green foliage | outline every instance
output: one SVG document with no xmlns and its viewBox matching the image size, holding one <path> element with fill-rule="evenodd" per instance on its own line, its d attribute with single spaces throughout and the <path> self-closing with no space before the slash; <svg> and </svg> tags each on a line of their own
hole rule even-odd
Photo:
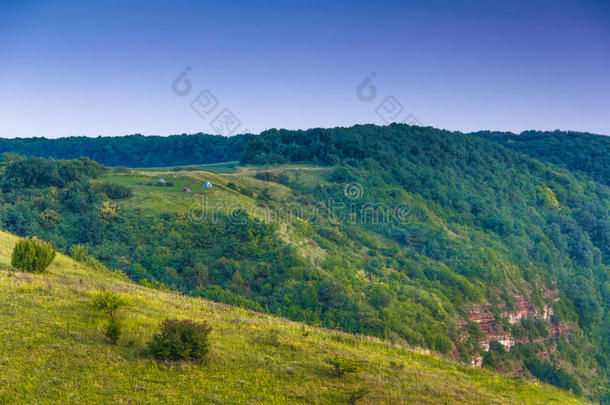
<svg viewBox="0 0 610 405">
<path fill-rule="evenodd" d="M 89 178 L 94 178 L 108 170 L 101 165 L 88 158 L 81 158 L 68 161 L 50 160 L 34 157 L 25 159 L 11 160 L 6 167 L 3 179 L 2 186 L 4 192 L 22 188 L 48 186 L 62 187 L 72 182 L 79 181 Z"/>
<path fill-rule="evenodd" d="M 348 166 L 343 165 L 339 165 L 334 168 L 329 177 L 331 181 L 339 183 L 347 183 L 355 180 L 355 176 L 350 172 Z"/>
<path fill-rule="evenodd" d="M 540 320 L 536 320 L 527 318 L 524 318 L 518 323 L 512 326 L 512 335 L 517 339 L 525 337 L 531 340 L 542 338 L 546 338 L 548 335 L 548 331 L 546 327 L 546 323 Z"/>
<path fill-rule="evenodd" d="M 0 152 L 10 152 L 30 156 L 52 157 L 64 159 L 76 159 L 84 155 L 107 166 L 148 167 L 177 166 L 206 163 L 224 162 L 237 160 L 250 139 L 253 135 L 243 135 L 232 137 L 226 137 L 215 135 L 207 135 L 199 133 L 191 135 L 182 134 L 165 137 L 134 135 L 115 137 L 99 137 L 95 138 L 81 137 L 68 137 L 56 139 L 34 138 L 10 139 L 0 139 Z"/>
<path fill-rule="evenodd" d="M 270 182 L 274 182 L 282 184 L 289 184 L 289 176 L 285 173 L 280 173 L 272 171 L 260 171 L 255 174 L 254 177 L 260 180 Z"/>
<path fill-rule="evenodd" d="M 56 256 L 56 252 L 49 243 L 33 238 L 28 237 L 17 242 L 13 250 L 11 261 L 11 265 L 15 268 L 22 271 L 36 273 L 42 272 L 49 266 Z"/>
<path fill-rule="evenodd" d="M 133 190 L 125 186 L 119 184 L 107 183 L 93 183 L 91 188 L 91 192 L 95 194 L 102 193 L 109 198 L 114 200 L 118 200 L 130 198 L 133 194 Z"/>
<path fill-rule="evenodd" d="M 116 345 L 119 339 L 122 332 L 122 321 L 120 317 L 115 313 L 110 313 L 108 324 L 106 330 L 106 336 L 110 339 L 112 343 Z"/>
<path fill-rule="evenodd" d="M 88 249 L 87 246 L 80 244 L 75 244 L 77 245 L 72 245 L 70 248 L 70 253 L 71 257 L 77 261 L 81 262 L 85 262 L 88 257 L 89 257 L 88 253 Z"/>
<path fill-rule="evenodd" d="M 208 324 L 204 322 L 200 323 L 189 320 L 165 319 L 160 326 L 160 332 L 154 335 L 152 340 L 149 343 L 149 351 L 157 360 L 185 360 L 197 362 L 203 361 L 209 350 L 208 336 L 212 329 Z"/>
<path fill-rule="evenodd" d="M 258 343 L 269 346 L 278 347 L 281 345 L 280 338 L 280 331 L 276 329 L 272 328 L 265 331 L 260 335 L 256 339 Z"/>
<path fill-rule="evenodd" d="M 169 288 L 164 284 L 156 280 L 149 280 L 145 278 L 142 278 L 137 282 L 141 285 L 148 288 L 155 289 L 163 291 L 170 291 L 170 288 Z"/>
<path fill-rule="evenodd" d="M 528 370 L 535 376 L 542 381 L 555 385 L 567 390 L 570 390 L 577 394 L 582 394 L 582 389 L 575 378 L 564 370 L 560 368 L 555 368 L 550 364 L 542 362 L 535 358 L 530 358 L 525 361 L 525 364 Z"/>
<path fill-rule="evenodd" d="M 112 168 L 112 171 L 115 173 L 127 174 L 131 173 L 131 170 L 125 166 L 116 166 Z"/>
<path fill-rule="evenodd" d="M 332 372 L 335 376 L 339 377 L 343 377 L 347 373 L 354 373 L 358 372 L 362 370 L 362 363 L 353 359 L 336 356 L 327 359 L 327 363 L 332 367 Z"/>
<path fill-rule="evenodd" d="M 118 310 L 126 305 L 126 301 L 118 294 L 111 291 L 102 291 L 95 294 L 92 305 L 97 310 L 105 312 L 112 316 L 116 314 Z"/>
<path fill-rule="evenodd" d="M 535 131 L 526 131 L 519 134 L 484 131 L 473 134 L 499 143 L 506 147 L 545 162 L 549 162 L 574 171 L 585 173 L 597 181 L 610 186 L 610 157 L 608 153 L 610 146 L 610 139 L 606 136 L 577 132 L 569 132 L 555 131 L 551 132 Z"/>
<path fill-rule="evenodd" d="M 119 310 L 127 304 L 126 300 L 118 294 L 111 291 L 100 291 L 94 295 L 92 304 L 95 309 L 104 312 L 108 317 L 108 321 L 105 332 L 106 336 L 111 340 L 112 344 L 116 345 L 122 333 L 123 326 L 122 317 L 119 313 Z"/>
<path fill-rule="evenodd" d="M 106 266 L 99 261 L 88 253 L 88 246 L 81 244 L 77 244 L 70 247 L 70 254 L 76 261 L 84 263 L 93 268 L 100 270 L 105 270 Z"/>
<path fill-rule="evenodd" d="M 542 202 L 549 208 L 555 211 L 560 211 L 560 205 L 553 191 L 549 187 L 545 186 L 540 186 L 536 188 L 540 194 Z"/>
<path fill-rule="evenodd" d="M 502 364 L 504 363 L 506 352 L 503 345 L 496 341 L 491 340 L 489 344 L 489 350 L 483 354 L 483 359 L 482 366 L 494 370 L 500 369 Z"/>
</svg>

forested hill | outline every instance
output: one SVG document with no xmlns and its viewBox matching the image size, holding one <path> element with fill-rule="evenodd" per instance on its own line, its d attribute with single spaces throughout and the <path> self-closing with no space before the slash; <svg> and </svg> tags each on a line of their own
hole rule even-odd
<svg viewBox="0 0 610 405">
<path fill-rule="evenodd" d="M 7 155 L 0 164 L 0 226 L 21 236 L 36 235 L 66 253 L 83 244 L 96 259 L 144 284 L 159 283 L 188 294 L 266 312 L 321 326 L 380 337 L 441 352 L 456 359 L 520 375 L 530 376 L 597 398 L 608 398 L 607 382 L 610 347 L 610 188 L 591 179 L 541 162 L 479 137 L 422 127 L 365 125 L 356 127 L 299 131 L 271 130 L 250 139 L 240 167 L 227 174 L 171 168 L 141 171 L 118 168 L 111 170 L 86 159 L 65 161 Z M 199 207 L 195 194 L 205 180 L 215 184 Z"/>
<path fill-rule="evenodd" d="M 472 134 L 501 144 L 506 147 L 525 154 L 529 156 L 545 162 L 549 162 L 573 171 L 578 171 L 587 174 L 597 181 L 610 186 L 610 136 L 594 135 L 589 133 L 556 131 L 552 132 L 532 131 L 525 131 L 520 134 L 483 131 Z"/>
<path fill-rule="evenodd" d="M 607 374 L 610 333 L 608 312 L 610 308 L 610 190 L 601 184 L 574 176 L 568 171 L 551 167 L 501 146 L 473 136 L 428 128 L 393 125 L 384 128 L 368 125 L 344 129 L 293 131 L 272 130 L 252 139 L 241 162 L 252 164 L 282 164 L 306 162 L 335 166 L 334 179 L 361 184 L 362 201 L 355 202 L 357 209 L 383 204 L 390 206 L 401 200 L 399 190 L 403 190 L 412 196 L 413 218 L 407 226 L 391 223 L 370 227 L 425 257 L 442 262 L 450 269 L 478 285 L 487 285 L 486 300 L 502 302 L 508 297 L 523 297 L 520 286 L 495 298 L 493 290 L 502 291 L 507 284 L 526 285 L 531 298 L 554 285 L 567 296 L 556 301 L 566 303 L 578 313 L 575 318 L 591 340 L 597 342 L 599 365 Z M 474 319 L 481 325 L 498 322 L 498 312 L 478 310 Z M 322 185 L 315 193 L 323 201 L 334 201 L 338 193 Z M 499 340 L 504 338 L 501 331 L 490 326 Z M 461 291 L 469 299 L 477 300 L 465 288 Z M 553 316 L 554 322 L 563 316 L 555 311 Z"/>
<path fill-rule="evenodd" d="M 224 162 L 238 160 L 251 136 L 247 135 L 236 136 L 230 138 L 221 136 L 198 133 L 191 135 L 182 134 L 165 137 L 154 136 L 131 135 L 116 137 L 71 137 L 52 139 L 38 137 L 32 138 L 0 139 L 0 153 L 14 153 L 27 156 L 35 156 L 60 159 L 72 159 L 82 157 L 87 157 L 108 166 L 149 167 Z"/>
<path fill-rule="evenodd" d="M 107 166 L 152 167 L 214 163 L 240 160 L 242 154 L 246 153 L 246 161 L 255 152 L 246 150 L 253 135 L 239 135 L 230 138 L 199 133 L 191 135 L 182 134 L 165 137 L 155 136 L 130 135 L 117 137 L 69 137 L 56 139 L 32 138 L 0 139 L 0 154 L 5 152 L 59 159 L 72 159 L 85 156 Z M 502 144 L 501 145 L 544 162 L 549 162 L 573 171 L 583 172 L 599 182 L 610 186 L 610 137 L 585 133 L 556 131 L 552 132 L 538 131 L 528 131 L 518 134 L 503 132 L 480 131 L 469 134 Z M 357 134 L 362 126 L 357 126 L 350 128 L 338 128 L 321 132 L 330 133 Z M 420 131 L 415 127 L 402 126 L 406 133 Z M 264 133 L 274 133 L 273 129 Z M 464 135 L 457 131 L 455 135 Z"/>
</svg>

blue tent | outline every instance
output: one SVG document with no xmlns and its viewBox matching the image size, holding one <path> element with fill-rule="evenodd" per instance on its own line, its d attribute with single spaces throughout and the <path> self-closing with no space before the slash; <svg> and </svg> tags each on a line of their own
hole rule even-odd
<svg viewBox="0 0 610 405">
<path fill-rule="evenodd" d="M 207 188 L 212 188 L 212 184 L 211 183 L 206 181 L 206 182 L 203 183 L 202 187 Z"/>
<path fill-rule="evenodd" d="M 161 177 L 157 179 L 158 183 L 165 183 L 165 180 Z"/>
</svg>

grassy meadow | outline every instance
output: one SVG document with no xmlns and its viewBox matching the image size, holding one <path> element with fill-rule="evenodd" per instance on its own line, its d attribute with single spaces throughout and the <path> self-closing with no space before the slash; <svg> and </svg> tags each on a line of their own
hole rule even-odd
<svg viewBox="0 0 610 405">
<path fill-rule="evenodd" d="M 95 270 L 60 254 L 45 273 L 39 275 L 20 273 L 10 269 L 10 254 L 18 237 L 2 232 L 0 238 L 0 403 L 216 403 L 229 404 L 252 403 L 347 403 L 359 396 L 357 403 L 410 403 L 561 404 L 582 403 L 582 399 L 548 385 L 505 376 L 455 363 L 416 350 L 391 345 L 374 338 L 358 336 L 318 328 L 170 292 L 151 289 L 132 283 L 122 274 L 104 270 Z M 165 317 L 184 318 L 208 322 L 214 328 L 210 336 L 211 348 L 206 364 L 156 362 L 146 354 L 146 344 Z M 112 345 L 104 334 L 106 318 L 91 305 L 94 294 L 106 290 L 115 291 L 129 303 L 121 312 L 126 328 L 117 345 Z M 359 371 L 335 377 L 327 360 L 334 355 L 360 363 Z"/>
</svg>

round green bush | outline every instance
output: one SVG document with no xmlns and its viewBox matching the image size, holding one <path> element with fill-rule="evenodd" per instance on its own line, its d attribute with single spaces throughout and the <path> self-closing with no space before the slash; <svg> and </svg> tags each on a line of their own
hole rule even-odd
<svg viewBox="0 0 610 405">
<path fill-rule="evenodd" d="M 179 360 L 202 361 L 208 352 L 209 348 L 208 335 L 212 328 L 208 326 L 205 322 L 199 323 L 189 320 L 165 319 L 161 324 L 160 329 L 160 333 L 154 335 L 152 340 L 149 344 L 149 350 L 154 357 L 159 360 Z"/>
<path fill-rule="evenodd" d="M 49 266 L 56 256 L 56 252 L 49 243 L 30 237 L 18 241 L 13 250 L 11 264 L 16 269 L 26 272 L 39 273 L 44 271 Z"/>
</svg>

